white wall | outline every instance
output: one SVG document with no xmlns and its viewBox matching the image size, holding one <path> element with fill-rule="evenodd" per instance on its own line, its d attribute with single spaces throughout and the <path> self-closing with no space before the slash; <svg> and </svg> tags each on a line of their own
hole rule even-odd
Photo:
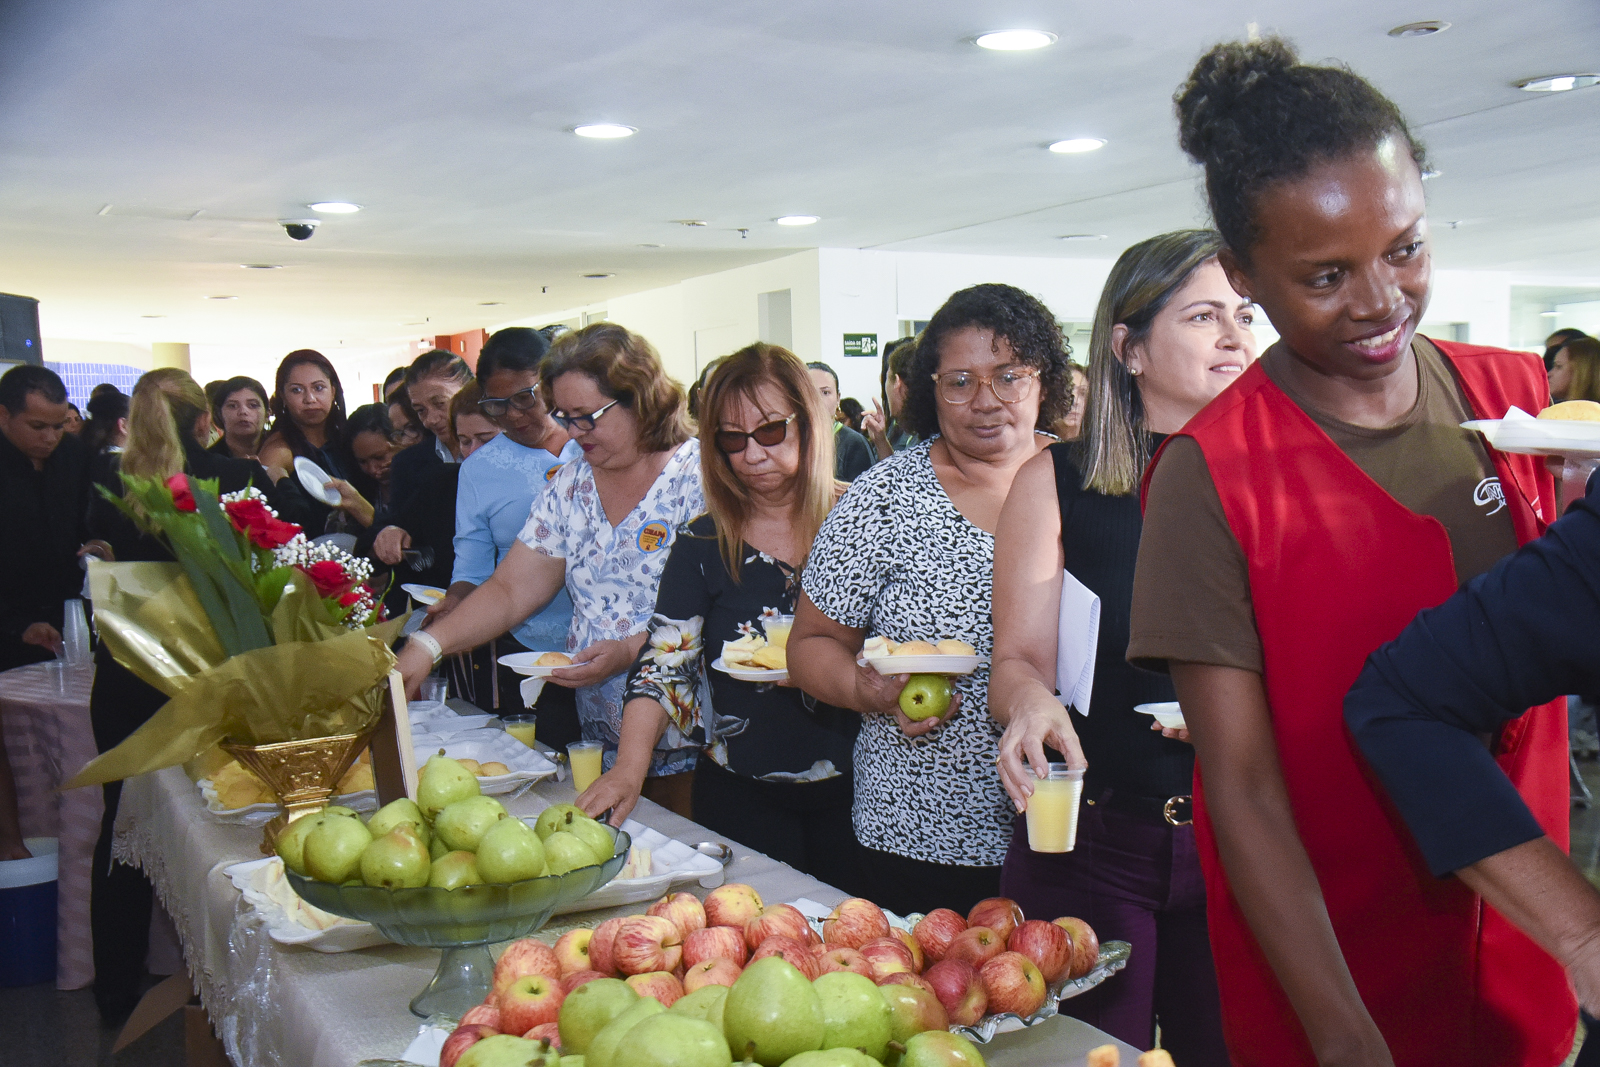
<svg viewBox="0 0 1600 1067">
<path fill-rule="evenodd" d="M 96 363 L 119 364 L 148 370 L 153 366 L 151 348 L 123 342 L 90 341 L 42 337 L 41 344 L 44 359 L 51 362 Z"/>
</svg>

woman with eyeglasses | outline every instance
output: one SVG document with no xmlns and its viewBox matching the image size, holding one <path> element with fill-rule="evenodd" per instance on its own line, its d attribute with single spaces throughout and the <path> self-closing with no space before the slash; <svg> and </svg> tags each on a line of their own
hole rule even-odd
<svg viewBox="0 0 1600 1067">
<path fill-rule="evenodd" d="M 935 314 L 917 344 L 902 415 L 926 441 L 877 463 L 859 477 L 822 525 L 807 564 L 788 651 L 790 681 L 819 700 L 861 713 L 863 722 L 855 750 L 854 828 L 861 845 L 864 895 L 901 914 L 947 906 L 965 912 L 978 900 L 997 894 L 1014 813 L 995 771 L 1001 729 L 986 713 L 988 668 L 951 679 L 957 695 L 944 714 L 914 722 L 897 703 L 908 677 L 883 675 L 856 662 L 867 637 L 898 641 L 960 639 L 987 659 L 993 648 L 990 595 L 996 525 L 1014 474 L 1052 440 L 1043 432 L 1063 415 L 1071 395 L 1067 348 L 1053 314 L 1039 300 L 1009 285 L 984 284 L 955 293 Z"/>
<path fill-rule="evenodd" d="M 544 609 L 564 586 L 573 601 L 573 618 L 564 643 L 574 663 L 553 673 L 548 680 L 575 689 L 583 739 L 604 742 L 606 767 L 616 762 L 626 673 L 645 643 L 662 570 L 679 526 L 704 511 L 697 440 L 690 434 L 683 387 L 667 376 L 652 345 L 615 323 L 597 323 L 559 338 L 546 362 L 540 390 L 557 423 L 569 430 L 583 454 L 558 468 L 537 500 L 517 539 L 489 577 L 454 610 L 416 633 L 400 653 L 400 666 L 411 691 L 445 653 L 474 647 L 508 631 Z M 688 814 L 697 746 L 676 727 L 669 727 L 654 748 L 642 794 L 682 814 Z M 593 815 L 603 810 L 587 792 L 577 802 Z"/>
</svg>

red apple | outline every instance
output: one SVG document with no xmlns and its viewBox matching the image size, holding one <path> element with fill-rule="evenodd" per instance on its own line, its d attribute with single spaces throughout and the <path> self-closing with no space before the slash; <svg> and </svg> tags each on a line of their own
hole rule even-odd
<svg viewBox="0 0 1600 1067">
<path fill-rule="evenodd" d="M 805 939 L 808 945 L 814 949 L 819 946 L 826 946 L 826 943 L 813 925 L 808 920 Z"/>
<path fill-rule="evenodd" d="M 690 934 L 707 926 L 705 909 L 699 899 L 687 892 L 679 892 L 662 898 L 653 904 L 647 911 L 648 915 L 666 917 L 676 925 L 680 933 L 680 939 L 687 938 Z"/>
<path fill-rule="evenodd" d="M 868 941 L 889 936 L 890 926 L 882 909 L 872 901 L 861 898 L 848 898 L 837 906 L 823 923 L 822 940 L 829 944 L 858 949 Z"/>
<path fill-rule="evenodd" d="M 524 1039 L 534 1041 L 545 1041 L 559 1050 L 560 1040 L 558 1023 L 544 1023 L 531 1029 L 522 1035 Z"/>
<path fill-rule="evenodd" d="M 925 969 L 926 961 L 922 947 L 909 931 L 894 926 L 891 930 L 891 935 L 902 943 L 913 956 L 913 970 L 919 974 Z"/>
<path fill-rule="evenodd" d="M 467 1048 L 484 1038 L 499 1033 L 495 1029 L 484 1025 L 463 1023 L 456 1028 L 445 1041 L 440 1051 L 440 1067 L 453 1067 L 457 1061 Z"/>
<path fill-rule="evenodd" d="M 931 994 L 935 993 L 933 987 L 923 976 L 901 971 L 892 973 L 874 980 L 879 987 L 899 984 L 911 986 L 925 990 Z"/>
<path fill-rule="evenodd" d="M 983 1017 L 987 1008 L 987 998 L 979 974 L 970 964 L 958 959 L 946 959 L 932 965 L 924 976 L 947 1013 L 952 1025 L 974 1025 Z"/>
<path fill-rule="evenodd" d="M 968 926 L 985 926 L 995 931 L 1003 942 L 1007 941 L 1013 930 L 1024 921 L 1024 915 L 1019 905 L 1012 899 L 1001 897 L 983 899 L 973 906 L 967 917 Z"/>
<path fill-rule="evenodd" d="M 491 990 L 485 1002 L 470 1009 L 463 1016 L 459 1025 L 463 1026 L 476 1024 L 485 1025 L 497 1033 L 501 1031 L 501 1022 L 496 993 Z"/>
<path fill-rule="evenodd" d="M 626 917 L 618 928 L 612 950 L 617 968 L 626 976 L 658 971 L 670 972 L 680 964 L 682 952 L 681 939 L 676 926 L 669 920 L 659 916 L 637 915 Z"/>
<path fill-rule="evenodd" d="M 561 981 L 563 992 L 569 995 L 580 986 L 595 979 L 609 977 L 607 975 L 595 970 L 583 970 L 563 977 Z"/>
<path fill-rule="evenodd" d="M 994 1013 L 1013 1012 L 1025 1018 L 1029 1017 L 1043 1005 L 1046 997 L 1045 981 L 1038 967 L 1026 956 L 1019 952 L 1005 951 L 983 965 L 980 975 L 988 1001 L 987 1011 Z"/>
<path fill-rule="evenodd" d="M 1078 978 L 1089 973 L 1095 967 L 1099 953 L 1099 940 L 1094 930 L 1083 920 L 1073 917 L 1061 917 L 1052 922 L 1065 929 L 1071 938 L 1073 954 L 1071 963 L 1067 973 L 1069 978 Z"/>
<path fill-rule="evenodd" d="M 809 980 L 815 980 L 821 972 L 820 963 L 807 946 L 800 940 L 782 935 L 774 935 L 761 943 L 750 958 L 750 964 L 769 956 L 780 956 L 799 970 Z"/>
<path fill-rule="evenodd" d="M 561 977 L 562 969 L 552 948 L 536 938 L 525 938 L 511 943 L 497 960 L 493 976 L 492 987 L 496 994 L 503 992 L 516 979 L 529 975 L 541 975 L 555 980 Z M 514 1029 L 508 1027 L 503 1032 L 510 1033 L 520 1033 L 528 1027 Z"/>
<path fill-rule="evenodd" d="M 589 945 L 590 967 L 606 975 L 618 974 L 614 951 L 616 933 L 625 917 L 616 917 L 602 922 L 595 930 Z"/>
<path fill-rule="evenodd" d="M 730 883 L 718 887 L 710 892 L 704 900 L 707 926 L 726 926 L 744 930 L 750 920 L 758 916 L 763 910 L 763 900 L 753 887 L 740 883 Z"/>
<path fill-rule="evenodd" d="M 942 960 L 951 942 L 958 935 L 967 929 L 966 919 L 948 908 L 940 908 L 927 913 L 913 928 L 913 937 L 922 948 L 925 958 L 930 964 Z"/>
<path fill-rule="evenodd" d="M 530 974 L 520 977 L 499 994 L 498 1002 L 504 1033 L 520 1034 L 544 1023 L 557 1021 L 561 1004 L 565 996 L 557 979 L 541 974 Z"/>
<path fill-rule="evenodd" d="M 874 977 L 899 971 L 915 973 L 914 959 L 908 949 L 897 939 L 887 936 L 869 941 L 861 946 L 859 951 L 872 967 Z"/>
<path fill-rule="evenodd" d="M 825 950 L 817 956 L 820 972 L 847 971 L 854 972 L 870 979 L 875 977 L 872 965 L 858 950 L 842 946 L 825 946 Z"/>
<path fill-rule="evenodd" d="M 731 986 L 742 971 L 742 967 L 732 960 L 718 957 L 702 961 L 688 968 L 682 982 L 683 989 L 685 994 L 691 993 L 704 986 L 711 985 Z"/>
<path fill-rule="evenodd" d="M 568 931 L 557 940 L 553 950 L 563 977 L 583 971 L 592 969 L 589 949 L 594 935 L 594 930 L 580 928 Z"/>
<path fill-rule="evenodd" d="M 726 958 L 741 966 L 748 957 L 749 950 L 742 931 L 728 927 L 708 927 L 691 933 L 683 939 L 683 962 L 690 967 L 707 959 Z"/>
<path fill-rule="evenodd" d="M 669 1007 L 686 994 L 683 985 L 672 973 L 664 971 L 657 971 L 631 975 L 624 981 L 642 997 L 652 997 L 657 1000 L 665 1007 Z"/>
<path fill-rule="evenodd" d="M 792 938 L 804 944 L 808 943 L 809 923 L 803 914 L 791 905 L 777 904 L 766 908 L 745 926 L 746 943 L 753 950 L 770 937 L 780 935 Z"/>
<path fill-rule="evenodd" d="M 971 926 L 956 937 L 951 943 L 945 954 L 945 959 L 959 959 L 971 964 L 974 968 L 978 968 L 1005 950 L 1005 941 L 992 929 L 981 926 Z"/>
<path fill-rule="evenodd" d="M 1033 961 L 1043 975 L 1047 984 L 1052 983 L 1066 975 L 1072 958 L 1073 941 L 1062 926 L 1040 920 L 1026 920 L 1012 933 L 1006 945 L 1010 951 L 1019 952 Z"/>
</svg>

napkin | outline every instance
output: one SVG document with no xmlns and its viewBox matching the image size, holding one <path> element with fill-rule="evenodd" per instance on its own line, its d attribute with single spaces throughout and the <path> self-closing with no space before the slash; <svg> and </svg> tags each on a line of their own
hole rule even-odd
<svg viewBox="0 0 1600 1067">
<path fill-rule="evenodd" d="M 1063 570 L 1058 627 L 1057 674 L 1057 691 L 1063 704 L 1074 707 L 1085 717 L 1089 714 L 1101 610 L 1100 598 L 1068 571 Z"/>
<path fill-rule="evenodd" d="M 540 678 L 524 678 L 519 684 L 519 691 L 525 706 L 530 709 L 534 707 L 546 683 L 546 679 Z"/>
</svg>

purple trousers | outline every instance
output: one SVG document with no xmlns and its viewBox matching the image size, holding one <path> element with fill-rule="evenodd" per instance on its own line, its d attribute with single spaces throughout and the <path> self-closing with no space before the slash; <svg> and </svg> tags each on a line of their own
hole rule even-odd
<svg viewBox="0 0 1600 1067">
<path fill-rule="evenodd" d="M 1027 917 L 1046 919 L 1075 915 L 1092 925 L 1102 942 L 1121 939 L 1133 945 L 1128 967 L 1093 990 L 1065 1002 L 1062 1011 L 1143 1050 L 1153 1047 L 1157 1023 L 1161 1030 L 1161 1044 L 1182 1067 L 1228 1067 L 1230 1061 L 1223 1038 L 1217 984 L 1207 929 L 1204 886 L 1192 826 L 1173 827 L 1158 817 L 1107 809 L 1101 802 L 1082 806 L 1075 851 L 1059 854 L 1035 853 L 1028 848 L 1025 818 L 1019 815 L 1001 876 L 1001 894 L 1017 901 Z"/>
</svg>

